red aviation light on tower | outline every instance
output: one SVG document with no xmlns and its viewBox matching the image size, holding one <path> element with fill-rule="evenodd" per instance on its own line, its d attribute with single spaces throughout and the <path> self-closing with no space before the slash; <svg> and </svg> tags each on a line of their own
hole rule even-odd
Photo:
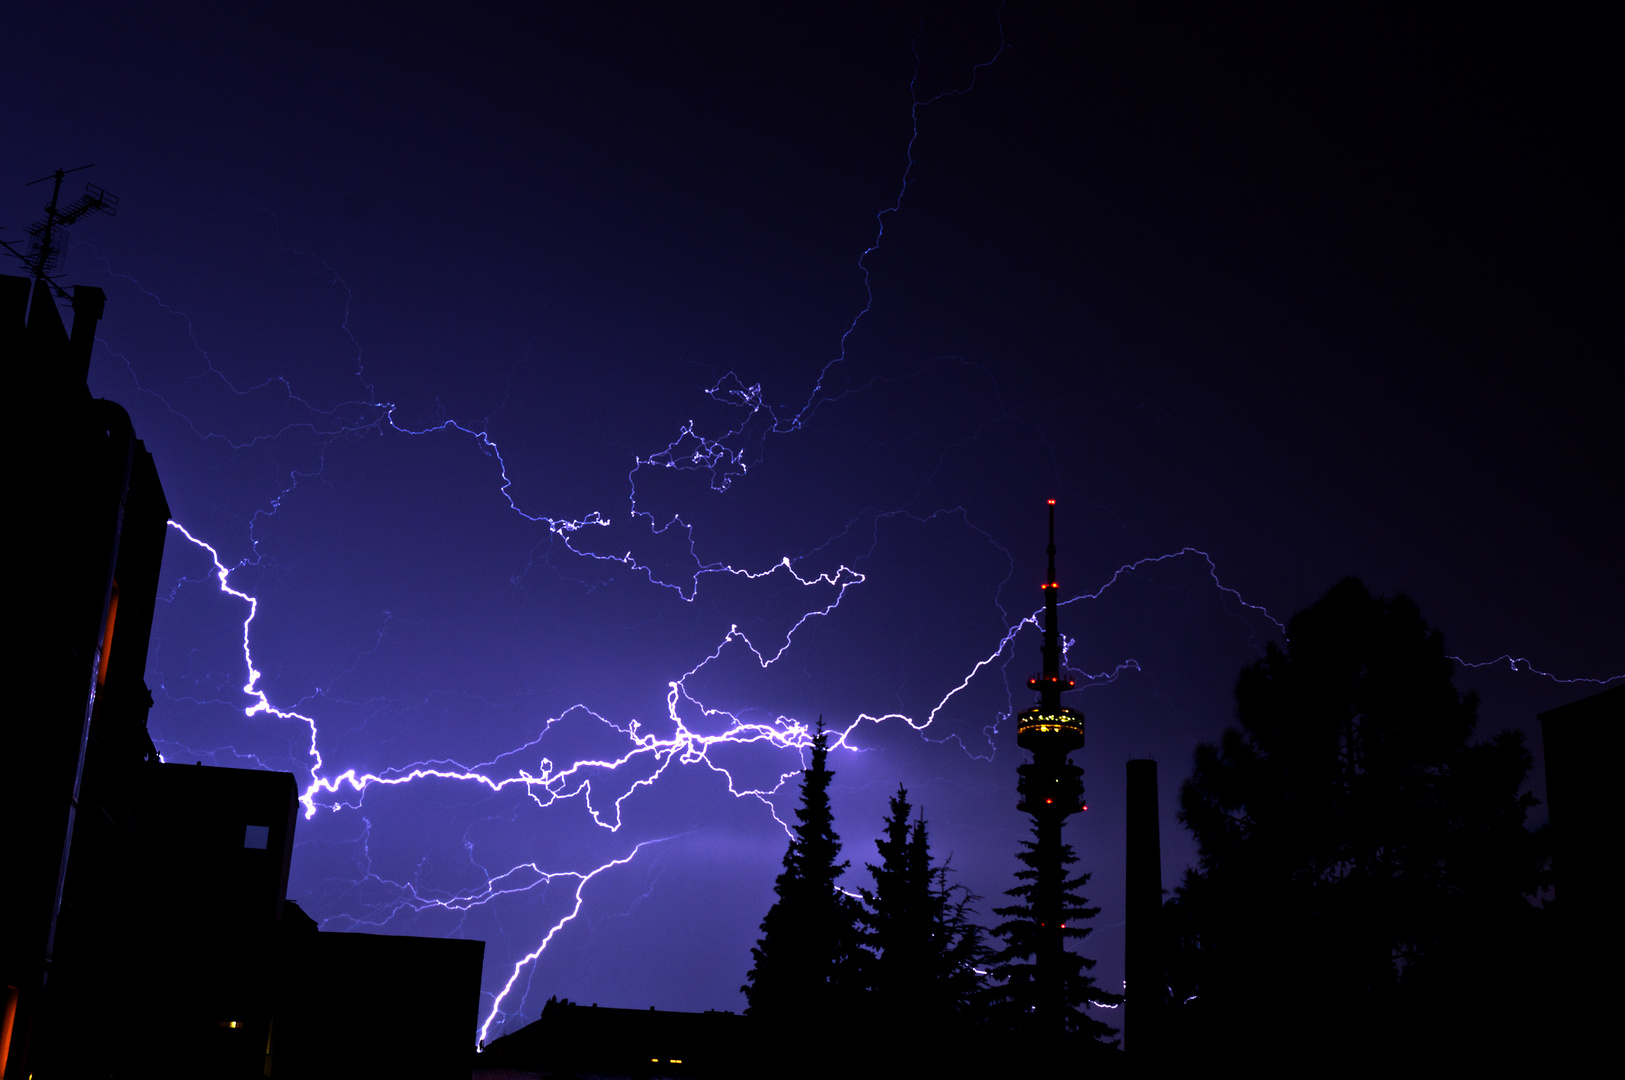
<svg viewBox="0 0 1625 1080">
<path fill-rule="evenodd" d="M 1048 499 L 1049 521 L 1048 568 L 1043 590 L 1045 594 L 1043 658 L 1043 671 L 1028 680 L 1029 687 L 1040 695 L 1038 703 L 1018 716 L 1018 746 L 1034 752 L 1057 752 L 1063 756 L 1084 745 L 1084 719 L 1082 715 L 1060 705 L 1060 694 L 1075 687 L 1074 680 L 1062 677 L 1060 636 L 1058 628 L 1058 584 L 1055 563 L 1056 548 L 1054 538 L 1055 499 Z"/>
</svg>

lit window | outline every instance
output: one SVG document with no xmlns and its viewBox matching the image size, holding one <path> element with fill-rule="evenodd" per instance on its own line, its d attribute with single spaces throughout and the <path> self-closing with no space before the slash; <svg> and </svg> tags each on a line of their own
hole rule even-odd
<svg viewBox="0 0 1625 1080">
<path fill-rule="evenodd" d="M 269 838 L 269 826 L 261 825 L 246 825 L 243 846 L 248 849 L 267 849 Z"/>
</svg>

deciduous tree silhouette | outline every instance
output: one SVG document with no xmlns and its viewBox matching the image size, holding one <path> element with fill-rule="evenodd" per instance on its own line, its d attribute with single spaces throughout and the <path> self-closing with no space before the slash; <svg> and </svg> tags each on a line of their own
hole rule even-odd
<svg viewBox="0 0 1625 1080">
<path fill-rule="evenodd" d="M 827 789 L 834 774 L 827 766 L 827 738 L 821 719 L 812 743 L 810 764 L 803 776 L 802 799 L 782 870 L 775 883 L 776 900 L 761 924 L 762 937 L 752 951 L 754 963 L 744 987 L 750 1014 L 772 1020 L 783 1018 L 804 1021 L 815 1015 L 834 1022 L 855 1012 L 863 986 L 859 904 L 835 885 L 850 863 L 838 861 L 841 843 L 834 829 Z"/>
<path fill-rule="evenodd" d="M 979 897 L 964 886 L 950 881 L 951 868 L 947 860 L 935 867 L 932 899 L 938 946 L 932 957 L 936 965 L 933 1006 L 936 1015 L 966 1018 L 978 1024 L 983 1022 L 982 1011 L 992 952 L 987 943 L 987 932 L 973 918 Z"/>
<path fill-rule="evenodd" d="M 1467 1003 L 1489 1018 L 1498 1011 L 1482 1006 L 1484 986 L 1504 985 L 1533 929 L 1531 901 L 1541 882 L 1542 839 L 1523 827 L 1533 797 L 1522 791 L 1531 763 L 1520 734 L 1505 731 L 1487 743 L 1470 744 L 1476 723 L 1476 694 L 1459 695 L 1442 639 L 1407 597 L 1377 598 L 1351 577 L 1290 621 L 1285 650 L 1271 643 L 1262 659 L 1243 671 L 1236 689 L 1238 725 L 1197 750 L 1194 774 L 1182 787 L 1180 819 L 1196 836 L 1201 864 L 1188 872 L 1170 912 L 1179 940 L 1176 992 L 1211 1036 L 1266 1018 L 1278 1029 L 1264 1036 L 1248 1024 L 1249 1040 L 1287 1049 L 1344 1044 L 1395 1049 L 1440 1024 L 1460 1026 Z"/>
<path fill-rule="evenodd" d="M 991 1021 L 998 1027 L 1043 1042 L 1055 1038 L 1056 1032 L 1042 1028 L 1042 1019 L 1054 1004 L 1041 1001 L 1035 961 L 1039 950 L 1039 929 L 1032 906 L 1040 874 L 1039 845 L 1036 841 L 1022 841 L 1023 850 L 1018 856 L 1024 868 L 1016 873 L 1019 884 L 1005 893 L 1016 901 L 993 911 L 1006 919 L 992 931 L 1005 945 L 996 953 L 991 974 L 995 982 L 987 996 Z M 1080 1042 L 1096 1043 L 1115 1042 L 1115 1029 L 1082 1011 L 1090 1001 L 1105 1005 L 1117 1005 L 1121 998 L 1098 987 L 1089 973 L 1096 962 L 1068 949 L 1063 955 L 1065 1035 Z M 1079 892 L 1091 875 L 1084 874 L 1064 879 L 1062 886 L 1063 935 L 1067 940 L 1080 941 L 1092 932 L 1084 923 L 1100 913 Z M 1070 844 L 1061 846 L 1061 863 L 1063 875 L 1079 860 Z M 1035 838 L 1039 826 L 1033 823 Z"/>
</svg>

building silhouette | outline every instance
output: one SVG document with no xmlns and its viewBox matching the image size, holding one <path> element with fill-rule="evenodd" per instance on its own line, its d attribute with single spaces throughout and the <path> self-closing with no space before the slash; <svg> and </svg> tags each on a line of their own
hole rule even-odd
<svg viewBox="0 0 1625 1080">
<path fill-rule="evenodd" d="M 25 526 L 32 558 L 21 572 L 13 624 L 21 638 L 15 670 L 26 678 L 25 708 L 9 726 L 2 777 L 7 828 L 0 976 L 7 986 L 0 1052 L 6 1076 L 26 1076 L 31 1044 L 50 1037 L 46 996 L 56 999 L 59 1015 L 103 990 L 89 973 L 124 919 L 113 896 L 125 895 L 139 872 L 140 769 L 158 760 L 145 726 L 151 696 L 142 680 L 169 511 L 155 467 L 121 406 L 91 398 L 85 382 L 95 331 L 106 301 L 100 289 L 82 286 L 72 289 L 73 334 L 64 327 L 52 284 L 44 278 L 0 276 L 0 347 L 17 382 L 19 423 L 10 455 L 19 481 L 12 494 L 16 525 Z"/>
<path fill-rule="evenodd" d="M 1032 906 L 1039 937 L 1035 961 L 1040 1026 L 1057 1035 L 1065 1031 L 1066 994 L 1062 964 L 1064 951 L 1063 901 L 1065 873 L 1062 857 L 1062 829 L 1066 818 L 1084 808 L 1083 770 L 1070 762 L 1069 753 L 1084 746 L 1084 715 L 1060 704 L 1062 693 L 1075 687 L 1075 681 L 1061 676 L 1061 647 L 1058 626 L 1058 585 L 1055 566 L 1054 499 L 1049 500 L 1048 572 L 1044 583 L 1045 617 L 1042 672 L 1028 680 L 1028 686 L 1039 694 L 1039 702 L 1017 717 L 1018 745 L 1032 754 L 1032 760 L 1018 768 L 1019 810 L 1034 817 L 1037 838 L 1036 869 Z"/>
<path fill-rule="evenodd" d="M 813 1062 L 801 1059 L 786 1062 L 786 1054 L 804 1052 L 779 1045 L 775 1055 L 754 1044 L 753 1018 L 724 1011 L 694 1013 L 587 1006 L 550 997 L 537 1021 L 487 1044 L 479 1062 L 481 1070 L 508 1070 L 533 1074 L 650 1077 L 727 1077 L 760 1071 L 796 1075 Z M 849 1067 L 847 1050 L 833 1056 Z"/>
<path fill-rule="evenodd" d="M 0 1075 L 7 1079 L 134 1075 L 201 1077 L 398 1075 L 468 1077 L 477 1022 L 484 942 L 323 932 L 286 897 L 299 804 L 292 774 L 163 763 L 147 731 L 152 696 L 143 679 L 170 512 L 155 465 L 120 405 L 91 397 L 85 378 L 106 296 L 94 287 L 61 288 L 48 275 L 60 236 L 45 227 L 25 262 L 32 277 L 0 276 L 0 352 L 16 385 L 11 522 L 31 561 L 20 564 L 13 617 L 22 703 L 8 723 L 0 775 L 6 833 L 0 861 Z M 54 194 L 46 223 L 65 221 L 84 200 L 61 213 Z M 71 334 L 57 306 L 59 297 L 71 301 Z"/>
<path fill-rule="evenodd" d="M 1616 845 L 1616 831 L 1612 825 L 1613 782 L 1618 760 L 1619 731 L 1625 722 L 1625 686 L 1621 684 L 1539 714 L 1550 825 L 1555 920 L 1553 1004 L 1558 1042 L 1580 1058 L 1586 1048 L 1603 1052 L 1606 1033 L 1612 1029 L 1612 999 L 1594 988 L 1598 957 L 1612 939 L 1613 881 L 1608 854 Z"/>
</svg>

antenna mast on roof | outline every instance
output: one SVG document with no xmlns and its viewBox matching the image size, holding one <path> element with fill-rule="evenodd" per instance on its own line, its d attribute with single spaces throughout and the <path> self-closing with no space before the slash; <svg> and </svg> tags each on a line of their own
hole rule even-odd
<svg viewBox="0 0 1625 1080">
<path fill-rule="evenodd" d="M 47 283 L 59 298 L 68 299 L 70 295 L 51 277 L 61 266 L 69 235 L 67 227 L 92 213 L 101 212 L 114 217 L 119 200 L 116 196 L 93 184 L 86 183 L 86 193 L 66 207 L 61 206 L 61 189 L 68 174 L 91 168 L 93 164 L 69 170 L 58 169 L 54 173 L 31 182 L 26 187 L 50 180 L 54 181 L 51 199 L 45 208 L 45 218 L 28 227 L 29 239 L 26 251 L 21 252 L 11 243 L 0 240 L 0 244 L 21 261 L 35 280 Z"/>
</svg>

